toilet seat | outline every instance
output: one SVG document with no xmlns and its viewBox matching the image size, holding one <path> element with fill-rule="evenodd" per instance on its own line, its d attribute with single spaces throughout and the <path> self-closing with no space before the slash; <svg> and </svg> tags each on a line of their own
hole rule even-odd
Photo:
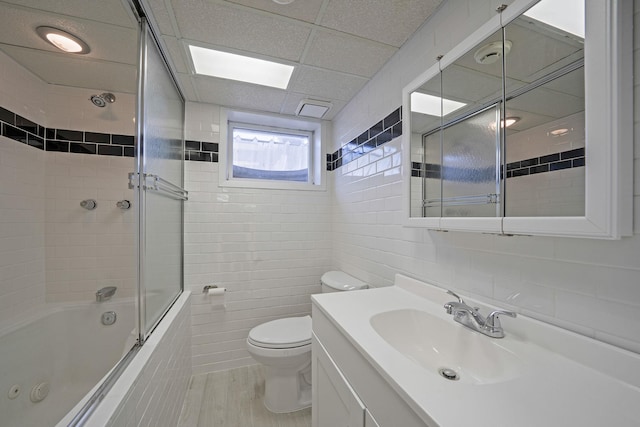
<svg viewBox="0 0 640 427">
<path fill-rule="evenodd" d="M 300 347 L 311 344 L 312 325 L 310 316 L 296 317 L 279 319 L 264 323 L 255 327 L 249 331 L 248 342 L 258 347 L 276 349 L 282 349 Z"/>
</svg>

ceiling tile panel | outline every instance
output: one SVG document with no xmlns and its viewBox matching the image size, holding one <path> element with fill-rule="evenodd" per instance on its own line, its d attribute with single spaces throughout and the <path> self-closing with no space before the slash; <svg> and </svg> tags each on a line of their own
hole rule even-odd
<svg viewBox="0 0 640 427">
<path fill-rule="evenodd" d="M 172 22 L 171 15 L 173 14 L 173 10 L 170 7 L 168 8 L 165 0 L 147 0 L 150 7 L 152 11 L 152 15 L 156 23 L 161 34 L 168 35 L 175 35 L 175 31 L 173 27 Z"/>
<path fill-rule="evenodd" d="M 315 22 L 324 0 L 303 0 L 295 1 L 287 5 L 282 5 L 272 1 L 260 0 L 228 0 L 231 2 L 256 9 L 261 10 L 311 23 Z"/>
<path fill-rule="evenodd" d="M 259 13 L 252 13 L 239 8 L 197 0 L 174 0 L 174 8 L 180 32 L 182 37 L 220 46 L 243 50 L 277 58 L 296 61 L 300 58 L 311 30 L 306 26 L 293 23 L 289 20 L 279 19 L 271 15 Z"/>
<path fill-rule="evenodd" d="M 190 69 L 188 65 L 186 56 L 187 54 L 183 47 L 182 43 L 174 37 L 168 36 L 162 36 L 162 39 L 168 51 L 170 61 L 174 64 L 175 70 L 179 73 L 189 73 Z"/>
<path fill-rule="evenodd" d="M 369 80 L 361 77 L 340 74 L 336 72 L 303 66 L 298 71 L 296 79 L 290 86 L 293 92 L 304 93 L 319 100 L 327 100 L 336 99 L 346 101 L 350 100 Z"/>
<path fill-rule="evenodd" d="M 317 31 L 314 36 L 304 62 L 306 64 L 371 78 L 387 61 L 397 50 L 396 48 L 350 36 L 323 31 Z"/>
<path fill-rule="evenodd" d="M 71 57 L 67 55 L 45 52 L 10 46 L 4 46 L 3 50 L 18 62 L 30 70 L 47 83 L 82 88 L 88 88 L 106 91 L 136 93 L 136 67 L 132 65 L 121 64 L 112 62 L 99 61 L 77 57 Z M 46 68 L 40 65 L 46 63 Z"/>
<path fill-rule="evenodd" d="M 136 28 L 137 24 L 132 12 L 125 8 L 122 1 L 98 1 L 76 0 L 3 0 L 4 3 L 9 3 L 25 7 L 32 8 L 38 11 L 44 11 L 88 19 L 94 21 L 132 28 Z"/>
<path fill-rule="evenodd" d="M 178 82 L 183 93 L 187 100 L 195 101 L 199 100 L 199 99 L 193 85 L 192 79 L 190 74 L 181 74 L 179 73 L 177 77 Z"/>
<path fill-rule="evenodd" d="M 271 112 L 279 112 L 286 96 L 286 92 L 282 90 L 221 79 L 199 76 L 193 76 L 192 80 L 195 89 L 201 102 L 210 103 L 223 106 L 250 109 Z"/>
<path fill-rule="evenodd" d="M 320 24 L 326 27 L 391 45 L 399 47 L 414 33 L 430 14 L 434 12 L 441 0 L 331 0 Z"/>
<path fill-rule="evenodd" d="M 2 44 L 25 47 L 57 53 L 61 51 L 39 37 L 34 28 L 40 26 L 50 26 L 64 30 L 84 40 L 91 48 L 90 53 L 81 57 L 86 58 L 98 59 L 133 64 L 137 59 L 137 30 L 94 22 L 83 19 L 43 14 L 32 10 L 4 5 L 0 11 L 0 40 Z M 45 63 L 40 65 L 46 67 Z"/>
</svg>

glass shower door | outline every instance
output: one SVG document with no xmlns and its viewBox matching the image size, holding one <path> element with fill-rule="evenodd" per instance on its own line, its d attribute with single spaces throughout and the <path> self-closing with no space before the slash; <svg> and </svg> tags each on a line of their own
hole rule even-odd
<svg viewBox="0 0 640 427">
<path fill-rule="evenodd" d="M 137 188 L 138 205 L 140 210 L 138 227 L 139 263 L 139 325 L 140 341 L 144 341 L 168 309 L 183 290 L 183 202 L 186 198 L 186 192 L 182 189 L 184 185 L 184 100 L 169 72 L 155 39 L 144 19 L 141 30 L 140 51 L 141 72 L 140 76 L 137 133 L 136 171 L 132 176 L 133 186 Z"/>
</svg>

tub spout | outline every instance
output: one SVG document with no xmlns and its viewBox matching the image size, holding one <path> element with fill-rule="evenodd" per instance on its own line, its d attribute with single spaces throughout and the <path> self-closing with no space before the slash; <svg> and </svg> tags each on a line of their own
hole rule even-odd
<svg viewBox="0 0 640 427">
<path fill-rule="evenodd" d="M 107 301 L 108 300 L 115 294 L 117 287 L 113 286 L 107 286 L 109 287 L 104 287 L 98 290 L 95 295 L 96 295 L 96 301 L 99 302 Z"/>
</svg>

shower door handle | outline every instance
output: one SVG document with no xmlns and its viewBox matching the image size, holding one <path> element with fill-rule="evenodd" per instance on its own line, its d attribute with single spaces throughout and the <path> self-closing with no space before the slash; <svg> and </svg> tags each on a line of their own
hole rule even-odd
<svg viewBox="0 0 640 427">
<path fill-rule="evenodd" d="M 142 174 L 142 178 L 140 181 L 142 188 L 145 190 L 157 191 L 159 195 L 171 198 L 185 201 L 188 200 L 188 192 L 181 187 L 174 184 L 164 179 L 157 175 L 151 174 Z M 137 188 L 140 186 L 137 173 L 129 173 L 129 189 Z"/>
</svg>

